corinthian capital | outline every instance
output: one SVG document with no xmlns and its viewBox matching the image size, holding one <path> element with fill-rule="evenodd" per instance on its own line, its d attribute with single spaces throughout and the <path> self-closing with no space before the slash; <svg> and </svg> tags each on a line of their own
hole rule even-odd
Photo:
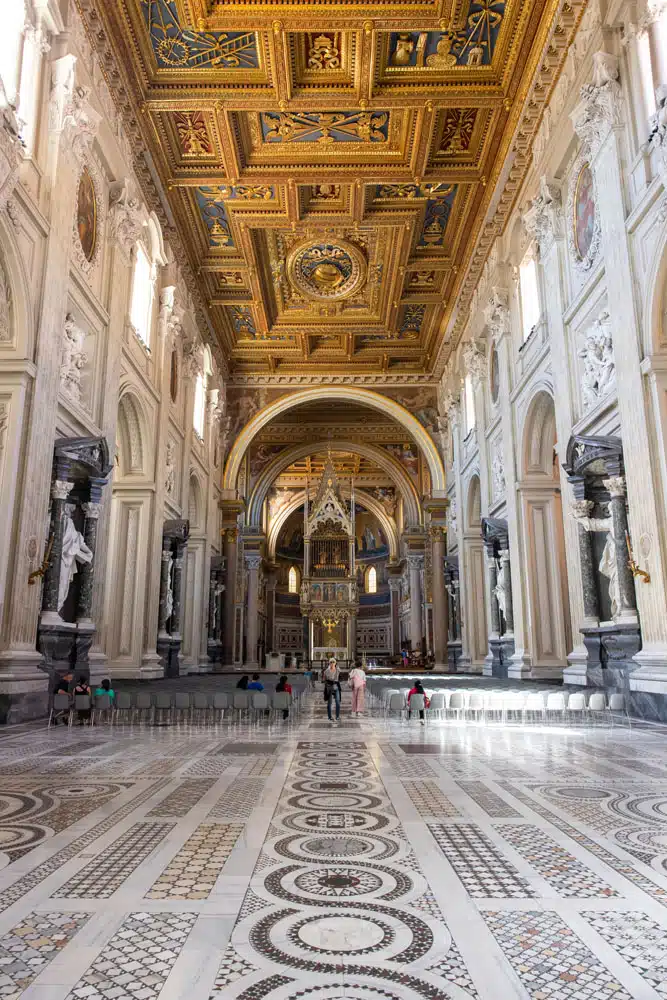
<svg viewBox="0 0 667 1000">
<path fill-rule="evenodd" d="M 486 379 L 488 368 L 487 358 L 484 353 L 483 347 L 475 341 L 470 341 L 463 347 L 463 359 L 466 370 L 470 375 L 475 389 L 479 388 L 480 384 Z"/>
<path fill-rule="evenodd" d="M 134 183 L 130 177 L 111 186 L 109 205 L 109 236 L 117 245 L 126 263 L 129 262 L 132 249 L 141 234 L 144 225 L 147 220 L 147 215 Z"/>
<path fill-rule="evenodd" d="M 576 133 L 587 146 L 592 156 L 596 154 L 612 128 L 621 122 L 621 89 L 618 79 L 619 73 L 617 57 L 605 52 L 596 52 L 593 57 L 593 81 L 581 88 L 581 100 L 570 115 Z"/>
<path fill-rule="evenodd" d="M 488 304 L 484 311 L 485 321 L 494 340 L 498 340 L 510 332 L 510 323 L 509 296 L 506 289 L 495 286 L 491 289 L 491 293 Z"/>
<path fill-rule="evenodd" d="M 546 177 L 542 176 L 540 180 L 540 191 L 523 217 L 523 223 L 531 239 L 536 240 L 542 256 L 546 253 L 555 239 L 563 234 L 561 194 L 556 186 L 549 183 Z"/>
</svg>

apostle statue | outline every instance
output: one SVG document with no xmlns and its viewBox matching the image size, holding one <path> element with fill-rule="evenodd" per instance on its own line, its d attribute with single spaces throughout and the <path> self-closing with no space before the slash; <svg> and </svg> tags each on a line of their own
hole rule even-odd
<svg viewBox="0 0 667 1000">
<path fill-rule="evenodd" d="M 93 553 L 86 544 L 82 533 L 77 530 L 72 517 L 75 508 L 75 504 L 67 504 L 65 507 L 63 540 L 59 582 L 58 605 L 59 612 L 65 603 L 74 575 L 78 572 L 78 564 L 90 564 L 93 558 Z"/>
<path fill-rule="evenodd" d="M 616 555 L 616 546 L 613 534 L 613 528 L 611 515 L 604 518 L 591 518 L 580 513 L 574 505 L 572 512 L 575 519 L 588 532 L 603 531 L 607 532 L 606 542 L 598 568 L 600 573 L 608 579 L 609 594 L 612 618 L 616 618 L 621 608 L 621 598 Z"/>
</svg>

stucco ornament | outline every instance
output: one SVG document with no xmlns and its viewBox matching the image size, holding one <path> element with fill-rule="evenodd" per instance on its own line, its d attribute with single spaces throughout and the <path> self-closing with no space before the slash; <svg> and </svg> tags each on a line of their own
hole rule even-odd
<svg viewBox="0 0 667 1000">
<path fill-rule="evenodd" d="M 604 309 L 587 330 L 582 348 L 579 352 L 583 365 L 581 376 L 581 386 L 584 409 L 588 410 L 616 386 L 616 372 L 610 318 L 608 311 Z"/>
<path fill-rule="evenodd" d="M 12 337 L 12 301 L 10 284 L 1 259 L 0 260 L 0 342 L 9 342 Z"/>
<path fill-rule="evenodd" d="M 463 360 L 466 370 L 470 375 L 475 389 L 478 389 L 482 382 L 486 380 L 488 372 L 488 363 L 484 351 L 483 345 L 473 340 L 467 343 L 463 349 Z"/>
<path fill-rule="evenodd" d="M 127 178 L 111 186 L 109 202 L 109 236 L 118 246 L 126 263 L 129 263 L 132 249 L 139 238 L 147 221 L 147 214 L 138 193 L 134 182 L 131 178 Z"/>
<path fill-rule="evenodd" d="M 175 447 L 173 441 L 168 441 L 166 449 L 165 472 L 165 491 L 168 496 L 173 496 L 175 484 Z"/>
<path fill-rule="evenodd" d="M 4 87 L 0 78 L 0 210 L 6 207 L 9 199 L 18 181 L 19 166 L 22 160 L 23 145 L 19 135 L 19 125 L 14 111 L 7 98 Z"/>
<path fill-rule="evenodd" d="M 87 355 L 83 350 L 83 345 L 85 338 L 85 332 L 76 324 L 72 315 L 68 313 L 65 320 L 62 337 L 62 348 L 60 370 L 60 387 L 62 392 L 76 402 L 81 402 L 81 382 L 83 369 L 88 359 Z"/>
<path fill-rule="evenodd" d="M 506 485 L 503 456 L 500 450 L 500 446 L 498 445 L 493 455 L 491 471 L 492 475 L 492 491 L 494 501 L 499 500 L 505 493 Z"/>
<path fill-rule="evenodd" d="M 547 180 L 546 176 L 541 176 L 539 194 L 534 198 L 529 208 L 523 216 L 523 222 L 529 237 L 537 242 L 541 255 L 544 256 L 551 246 L 555 238 L 562 234 L 562 210 L 561 195 L 559 189 Z"/>
</svg>

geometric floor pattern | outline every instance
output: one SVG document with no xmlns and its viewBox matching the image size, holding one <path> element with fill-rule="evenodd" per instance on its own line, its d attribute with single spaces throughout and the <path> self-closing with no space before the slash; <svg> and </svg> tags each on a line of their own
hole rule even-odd
<svg viewBox="0 0 667 1000">
<path fill-rule="evenodd" d="M 320 692 L 314 694 L 299 721 L 189 726 L 46 731 L 42 725 L 0 729 L 0 1000 L 544 1000 L 667 1000 L 667 731 L 658 728 L 512 727 L 392 721 L 372 715 L 350 720 L 349 693 L 344 693 L 342 726 L 328 727 Z"/>
</svg>

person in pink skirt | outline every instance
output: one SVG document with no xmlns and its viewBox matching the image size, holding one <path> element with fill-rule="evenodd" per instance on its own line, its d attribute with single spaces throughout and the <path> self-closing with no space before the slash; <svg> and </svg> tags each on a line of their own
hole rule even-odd
<svg viewBox="0 0 667 1000">
<path fill-rule="evenodd" d="M 363 714 L 365 697 L 366 677 L 364 670 L 360 667 L 355 666 L 349 673 L 348 683 L 351 689 L 352 695 L 352 716 L 359 716 Z"/>
</svg>

